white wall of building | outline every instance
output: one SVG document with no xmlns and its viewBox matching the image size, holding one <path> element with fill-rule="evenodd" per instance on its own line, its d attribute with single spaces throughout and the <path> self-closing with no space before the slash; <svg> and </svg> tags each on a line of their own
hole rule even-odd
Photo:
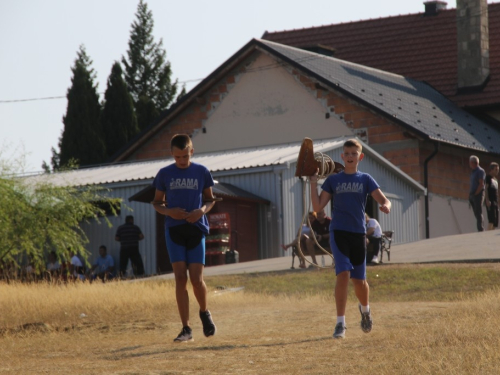
<svg viewBox="0 0 500 375">
<path fill-rule="evenodd" d="M 250 66 L 251 73 L 240 74 L 236 83 L 230 88 L 226 97 L 210 114 L 204 125 L 207 133 L 197 132 L 193 137 L 196 152 L 208 152 L 300 141 L 305 137 L 314 138 L 332 138 L 353 133 L 341 120 L 334 116 L 326 117 L 327 108 L 325 103 L 315 97 L 285 69 L 277 64 L 275 60 L 264 54 L 260 54 Z M 272 69 L 265 68 L 272 66 Z"/>
<path fill-rule="evenodd" d="M 468 201 L 452 198 L 431 193 L 429 196 L 429 208 L 431 220 L 429 228 L 430 238 L 459 234 L 476 232 L 477 230 L 475 217 L 472 209 Z M 488 222 L 486 209 L 483 205 L 484 228 L 488 228 Z"/>
</svg>

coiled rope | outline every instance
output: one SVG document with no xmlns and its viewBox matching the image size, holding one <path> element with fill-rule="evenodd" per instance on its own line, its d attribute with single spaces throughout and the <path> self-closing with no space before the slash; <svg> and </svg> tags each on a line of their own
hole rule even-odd
<svg viewBox="0 0 500 375">
<path fill-rule="evenodd" d="M 306 181 L 301 176 L 303 196 L 303 217 L 297 236 L 297 247 L 298 255 L 306 262 L 313 265 L 318 268 L 324 269 L 334 267 L 334 259 L 332 253 L 326 250 L 318 243 L 310 222 L 308 213 L 312 204 L 310 200 L 308 210 L 306 204 Z M 332 266 L 327 267 L 316 264 L 308 260 L 304 255 L 301 248 L 301 241 L 302 229 L 305 222 L 308 225 L 315 243 L 321 251 L 332 259 Z M 315 152 L 314 155 L 315 159 L 318 163 L 318 179 L 324 179 L 335 172 L 336 168 L 335 162 L 327 155 L 320 152 Z"/>
</svg>

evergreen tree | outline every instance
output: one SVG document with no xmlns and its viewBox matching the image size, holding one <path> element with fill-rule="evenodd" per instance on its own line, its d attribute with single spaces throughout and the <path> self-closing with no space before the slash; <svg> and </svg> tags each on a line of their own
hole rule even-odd
<svg viewBox="0 0 500 375">
<path fill-rule="evenodd" d="M 52 154 L 51 161 L 51 166 L 49 166 L 47 162 L 43 161 L 42 165 L 42 169 L 43 169 L 45 173 L 49 173 L 58 171 L 61 168 L 60 163 L 60 155 L 53 146 L 51 149 Z"/>
<path fill-rule="evenodd" d="M 184 84 L 180 93 L 179 93 L 176 99 L 176 101 L 180 100 L 185 94 L 186 96 L 187 90 L 186 92 L 186 88 Z"/>
<path fill-rule="evenodd" d="M 101 124 L 103 131 L 107 158 L 109 158 L 130 141 L 139 131 L 138 127 L 132 99 L 125 82 L 122 76 L 123 72 L 119 63 L 115 62 L 113 66 L 107 82 L 107 88 L 105 94 L 105 101 L 101 117 Z"/>
<path fill-rule="evenodd" d="M 125 79 L 134 102 L 139 129 L 143 130 L 164 110 L 169 106 L 176 97 L 178 86 L 177 80 L 172 83 L 171 78 L 171 65 L 166 59 L 166 52 L 163 48 L 162 38 L 158 43 L 154 43 L 153 32 L 153 16 L 146 3 L 140 0 L 137 10 L 136 20 L 132 25 L 127 54 L 128 59 L 122 56 L 122 62 L 125 67 Z"/>
<path fill-rule="evenodd" d="M 72 69 L 73 74 L 72 81 L 72 85 L 68 90 L 67 96 L 68 102 L 66 114 L 63 118 L 64 128 L 59 144 L 60 148 L 59 159 L 60 165 L 68 165 L 71 159 L 75 159 L 81 166 L 102 163 L 105 159 L 105 151 L 102 131 L 99 119 L 100 117 L 101 107 L 97 90 L 97 84 L 95 83 L 96 75 L 94 71 L 91 67 L 92 62 L 86 53 L 84 46 L 82 45 L 77 53 L 77 58 Z"/>
</svg>

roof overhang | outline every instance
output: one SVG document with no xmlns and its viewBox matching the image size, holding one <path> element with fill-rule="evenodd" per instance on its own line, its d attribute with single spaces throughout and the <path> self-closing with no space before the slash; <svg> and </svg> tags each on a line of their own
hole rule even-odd
<svg viewBox="0 0 500 375">
<path fill-rule="evenodd" d="M 283 144 L 269 145 L 249 148 L 206 153 L 194 154 L 192 161 L 206 166 L 214 176 L 259 173 L 265 170 L 289 169 L 296 162 L 302 141 Z M 39 182 L 51 183 L 58 186 L 73 186 L 102 185 L 111 188 L 125 184 L 145 184 L 149 186 L 160 169 L 174 162 L 173 158 L 158 160 L 113 164 L 92 168 L 87 168 L 52 174 L 43 174 L 36 176 L 25 177 L 27 182 L 33 184 Z M 390 162 L 364 142 L 358 139 L 362 145 L 365 153 L 376 159 L 379 163 L 404 180 L 417 190 L 425 192 L 425 188 L 419 183 Z M 314 140 L 314 150 L 323 153 L 336 149 L 341 148 L 346 140 L 354 137 L 338 137 L 338 138 Z"/>
</svg>

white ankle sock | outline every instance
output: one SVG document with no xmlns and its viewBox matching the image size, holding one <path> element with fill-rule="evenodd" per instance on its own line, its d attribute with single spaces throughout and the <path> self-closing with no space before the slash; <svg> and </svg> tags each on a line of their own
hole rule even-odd
<svg viewBox="0 0 500 375">
<path fill-rule="evenodd" d="M 343 323 L 341 324 L 345 325 L 345 316 L 337 316 L 337 324 L 339 323 Z"/>
<path fill-rule="evenodd" d="M 369 306 L 369 304 L 366 306 L 361 305 L 361 311 L 364 313 L 366 313 L 370 311 Z"/>
</svg>

